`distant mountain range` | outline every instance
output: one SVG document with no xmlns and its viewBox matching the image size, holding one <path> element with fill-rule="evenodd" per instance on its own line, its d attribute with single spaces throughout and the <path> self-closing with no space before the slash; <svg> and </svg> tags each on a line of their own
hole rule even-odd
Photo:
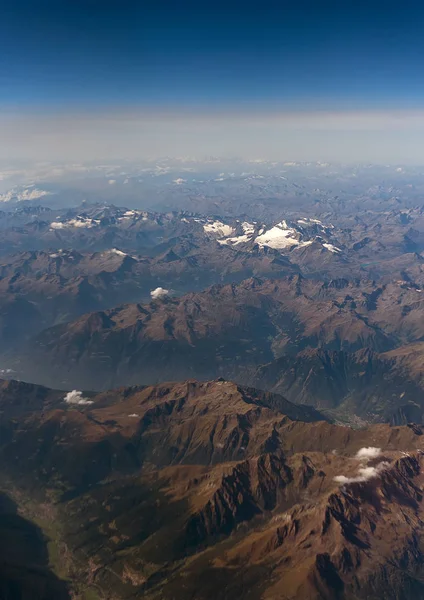
<svg viewBox="0 0 424 600">
<path fill-rule="evenodd" d="M 372 281 L 350 281 L 342 279 L 324 283 L 295 275 L 278 280 L 249 279 L 237 284 L 214 286 L 201 293 L 191 293 L 179 298 L 163 296 L 146 304 L 124 305 L 111 310 L 90 313 L 72 322 L 47 329 L 32 340 L 16 359 L 9 359 L 7 366 L 26 379 L 61 387 L 80 387 L 98 389 L 127 384 L 145 384 L 191 377 L 203 379 L 220 376 L 249 382 L 260 388 L 279 391 L 295 402 L 312 404 L 320 408 L 336 412 L 342 419 L 355 415 L 370 423 L 376 420 L 390 421 L 398 410 L 411 411 L 417 421 L 422 413 L 422 375 L 421 368 L 424 300 L 419 290 L 404 283 L 395 283 L 378 286 Z"/>
<path fill-rule="evenodd" d="M 320 405 L 348 420 L 353 414 L 367 421 L 391 419 L 398 408 L 419 417 L 410 402 L 420 404 L 421 385 L 392 366 L 405 359 L 385 359 L 387 351 L 409 353 L 403 346 L 422 341 L 422 310 L 424 229 L 424 218 L 422 209 L 392 210 L 385 213 L 359 214 L 352 227 L 339 227 L 327 219 L 304 216 L 265 223 L 254 219 L 211 217 L 186 211 L 161 213 L 103 205 L 86 205 L 73 209 L 47 209 L 27 204 L 0 216 L 4 248 L 31 247 L 0 258 L 0 330 L 1 372 L 61 387 L 69 386 L 101 388 L 119 384 L 146 383 L 190 377 L 205 379 L 222 375 L 269 389 L 279 389 L 295 401 Z M 364 363 L 361 351 L 371 351 L 371 377 L 348 379 Z M 310 390 L 327 389 L 327 382 L 319 383 L 323 372 L 334 382 L 326 400 Z M 395 376 L 399 399 L 387 397 Z M 316 350 L 340 353 L 319 358 L 308 353 Z M 308 375 L 307 383 L 288 374 L 292 371 Z M 336 373 L 344 368 L 346 359 L 349 373 Z"/>
<path fill-rule="evenodd" d="M 421 342 L 400 347 L 384 353 L 378 353 L 366 348 L 354 352 L 307 349 L 294 356 L 284 355 L 268 364 L 260 367 L 250 378 L 250 382 L 257 387 L 281 393 L 292 401 L 301 404 L 305 403 L 313 405 L 327 413 L 349 421 L 352 415 L 357 416 L 356 426 L 368 422 L 388 421 L 394 424 L 406 424 L 410 422 L 423 422 L 424 405 L 421 399 L 424 388 L 423 370 L 424 346 Z"/>
<path fill-rule="evenodd" d="M 424 600 L 423 572 L 424 342 L 424 244 L 423 173 L 416 167 L 226 161 L 212 157 L 204 162 L 187 158 L 109 165 L 37 165 L 0 173 L 0 489 L 0 533 L 6 541 L 0 548 L 0 597 L 9 600 L 209 600 L 213 598 L 257 600 Z"/>
</svg>

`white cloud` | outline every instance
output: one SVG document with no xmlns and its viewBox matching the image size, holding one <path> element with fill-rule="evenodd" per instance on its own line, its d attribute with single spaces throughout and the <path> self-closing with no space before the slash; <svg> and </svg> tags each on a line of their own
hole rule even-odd
<svg viewBox="0 0 424 600">
<path fill-rule="evenodd" d="M 334 481 L 343 484 L 356 483 L 365 482 L 379 476 L 379 474 L 390 466 L 390 463 L 383 461 L 375 467 L 362 467 L 358 469 L 358 475 L 355 477 L 347 477 L 343 475 L 339 475 L 334 477 Z"/>
<path fill-rule="evenodd" d="M 76 405 L 88 405 L 93 404 L 93 401 L 87 399 L 82 397 L 82 392 L 77 390 L 74 390 L 69 392 L 65 395 L 64 400 L 67 404 Z"/>
<path fill-rule="evenodd" d="M 180 178 L 176 178 L 178 179 L 173 180 L 174 183 L 178 185 L 180 185 L 187 182 L 185 181 L 187 180 Z"/>
<path fill-rule="evenodd" d="M 363 447 L 357 452 L 356 457 L 357 459 L 362 460 L 367 460 L 378 457 L 381 453 L 381 448 L 375 447 Z"/>
<path fill-rule="evenodd" d="M 149 293 L 151 294 L 152 299 L 159 299 L 164 297 L 168 295 L 170 291 L 161 287 L 159 287 Z"/>
<path fill-rule="evenodd" d="M 116 180 L 112 179 L 109 179 L 108 182 L 109 185 L 113 185 L 116 184 Z"/>
<path fill-rule="evenodd" d="M 358 469 L 358 474 L 353 477 L 348 477 L 344 475 L 339 475 L 333 478 L 335 481 L 341 484 L 345 484 L 359 482 L 365 482 L 378 476 L 383 471 L 391 465 L 387 461 L 383 461 L 375 466 L 360 466 Z M 366 462 L 372 459 L 379 457 L 381 454 L 381 448 L 375 447 L 364 447 L 359 449 L 355 456 L 356 459 Z"/>
</svg>

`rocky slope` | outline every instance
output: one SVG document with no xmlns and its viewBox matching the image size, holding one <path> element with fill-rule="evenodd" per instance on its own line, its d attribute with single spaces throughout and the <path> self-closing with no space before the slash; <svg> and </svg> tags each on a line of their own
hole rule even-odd
<svg viewBox="0 0 424 600">
<path fill-rule="evenodd" d="M 424 598 L 422 553 L 424 437 L 421 427 L 378 425 L 357 431 L 325 422 L 311 408 L 294 406 L 282 398 L 219 380 L 203 383 L 193 381 L 142 388 L 128 388 L 91 395 L 75 392 L 67 394 L 18 383 L 3 383 L 0 392 L 2 435 L 0 439 L 0 476 L 16 497 L 30 499 L 33 512 L 47 507 L 57 526 L 54 543 L 65 549 L 71 586 L 83 584 L 103 598 L 195 599 L 204 600 L 215 597 L 260 599 L 361 600 L 380 597 L 404 600 Z M 23 407 L 17 412 L 13 398 Z"/>
<path fill-rule="evenodd" d="M 17 345 L 45 328 L 74 319 L 83 313 L 110 308 L 124 302 L 148 302 L 151 291 L 158 287 L 172 290 L 175 295 L 201 290 L 214 283 L 237 283 L 252 276 L 278 278 L 296 273 L 323 279 L 376 280 L 388 286 L 394 279 L 421 291 L 423 284 L 424 221 L 421 209 L 413 208 L 359 216 L 353 222 L 332 224 L 329 215 L 304 216 L 300 213 L 258 220 L 245 214 L 226 218 L 185 211 L 160 213 L 101 204 L 84 204 L 78 208 L 53 210 L 29 205 L 13 212 L 0 214 L 1 239 L 0 244 L 0 351 Z"/>
<path fill-rule="evenodd" d="M 46 330 L 31 344 L 30 357 L 20 357 L 20 362 L 14 365 L 21 377 L 50 385 L 101 388 L 122 384 L 146 383 L 191 377 L 206 379 L 218 376 L 243 380 L 243 375 L 250 376 L 252 369 L 285 355 L 294 355 L 307 348 L 354 352 L 365 347 L 378 352 L 387 351 L 422 338 L 424 301 L 416 287 L 401 282 L 382 285 L 367 280 L 351 281 L 343 279 L 322 283 L 296 275 L 278 280 L 249 279 L 236 285 L 214 286 L 200 293 L 192 293 L 179 298 L 163 298 L 147 304 L 124 305 L 112 310 L 88 314 L 73 322 Z"/>
<path fill-rule="evenodd" d="M 175 296 L 190 290 L 199 290 L 215 282 L 239 281 L 254 274 L 278 277 L 297 272 L 298 268 L 275 251 L 249 254 L 220 246 L 213 239 L 201 246 L 181 240 L 154 258 L 128 254 L 116 248 L 94 253 L 81 253 L 74 250 L 59 250 L 47 252 L 24 252 L 0 259 L 0 349 L 18 346 L 32 336 L 50 326 L 72 320 L 85 313 L 96 310 L 110 308 L 121 302 L 148 302 L 151 292 L 159 287 L 170 290 Z"/>
<path fill-rule="evenodd" d="M 423 395 L 424 383 L 422 366 L 424 354 L 424 345 L 420 342 L 414 344 L 406 345 L 384 353 L 377 353 L 367 348 L 353 353 L 320 349 L 308 349 L 295 356 L 285 355 L 270 363 L 262 366 L 253 374 L 250 383 L 256 387 L 280 393 L 295 403 L 306 403 L 328 411 L 342 418 L 355 415 L 368 422 L 391 421 L 397 424 L 405 424 L 410 421 L 422 422 L 424 412 Z"/>
</svg>

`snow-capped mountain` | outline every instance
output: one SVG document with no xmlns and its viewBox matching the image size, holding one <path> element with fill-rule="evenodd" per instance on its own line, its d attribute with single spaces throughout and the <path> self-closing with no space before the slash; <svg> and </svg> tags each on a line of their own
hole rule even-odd
<svg viewBox="0 0 424 600">
<path fill-rule="evenodd" d="M 33 185 L 29 185 L 25 186 L 19 186 L 8 191 L 0 195 L 0 202 L 4 203 L 13 202 L 31 201 L 38 200 L 42 198 L 51 194 L 51 192 L 38 188 Z"/>
<path fill-rule="evenodd" d="M 203 223 L 203 229 L 207 236 L 215 238 L 219 244 L 236 247 L 240 249 L 247 249 L 256 246 L 261 249 L 268 248 L 285 252 L 291 251 L 309 246 L 315 242 L 320 245 L 326 250 L 333 253 L 341 253 L 342 249 L 338 247 L 334 235 L 334 227 L 330 225 L 324 225 L 320 220 L 312 218 L 301 218 L 294 223 L 283 219 L 275 224 L 269 226 L 256 222 L 236 221 L 230 225 L 219 220 L 206 219 L 202 221 L 198 219 L 196 220 Z"/>
</svg>

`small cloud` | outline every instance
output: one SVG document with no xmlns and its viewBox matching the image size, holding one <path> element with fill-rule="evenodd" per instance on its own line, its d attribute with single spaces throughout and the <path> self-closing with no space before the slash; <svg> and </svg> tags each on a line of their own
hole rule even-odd
<svg viewBox="0 0 424 600">
<path fill-rule="evenodd" d="M 365 482 L 370 480 L 379 476 L 379 474 L 390 466 L 390 463 L 383 461 L 375 467 L 362 467 L 358 469 L 358 475 L 355 477 L 347 477 L 343 475 L 339 475 L 334 477 L 334 481 L 344 485 L 344 484 Z"/>
<path fill-rule="evenodd" d="M 76 405 L 89 405 L 93 404 L 93 401 L 83 398 L 82 393 L 81 391 L 74 390 L 69 392 L 65 395 L 64 400 L 67 404 Z"/>
<path fill-rule="evenodd" d="M 149 293 L 151 294 L 152 299 L 160 299 L 167 296 L 170 293 L 169 290 L 165 289 L 161 287 L 159 287 Z"/>
<path fill-rule="evenodd" d="M 174 183 L 178 185 L 182 185 L 180 184 L 186 183 L 187 180 L 180 178 L 176 178 L 178 179 L 173 180 L 173 184 Z"/>
<path fill-rule="evenodd" d="M 390 465 L 387 461 L 383 461 L 375 466 L 363 466 L 359 467 L 357 476 L 352 477 L 348 477 L 344 475 L 339 475 L 334 477 L 334 481 L 343 484 L 364 482 L 376 477 Z M 377 458 L 381 453 L 381 448 L 375 447 L 364 447 L 359 449 L 355 456 L 356 459 L 367 462 L 369 460 Z"/>
<path fill-rule="evenodd" d="M 362 460 L 367 460 L 372 459 L 378 457 L 381 453 L 381 448 L 373 447 L 363 447 L 357 452 L 356 457 L 357 459 Z"/>
<path fill-rule="evenodd" d="M 128 417 L 133 418 L 138 418 L 139 416 L 138 414 L 134 413 L 130 414 L 129 413 Z"/>
<path fill-rule="evenodd" d="M 113 185 L 116 184 L 116 180 L 112 179 L 109 179 L 108 182 L 109 185 Z"/>
</svg>

